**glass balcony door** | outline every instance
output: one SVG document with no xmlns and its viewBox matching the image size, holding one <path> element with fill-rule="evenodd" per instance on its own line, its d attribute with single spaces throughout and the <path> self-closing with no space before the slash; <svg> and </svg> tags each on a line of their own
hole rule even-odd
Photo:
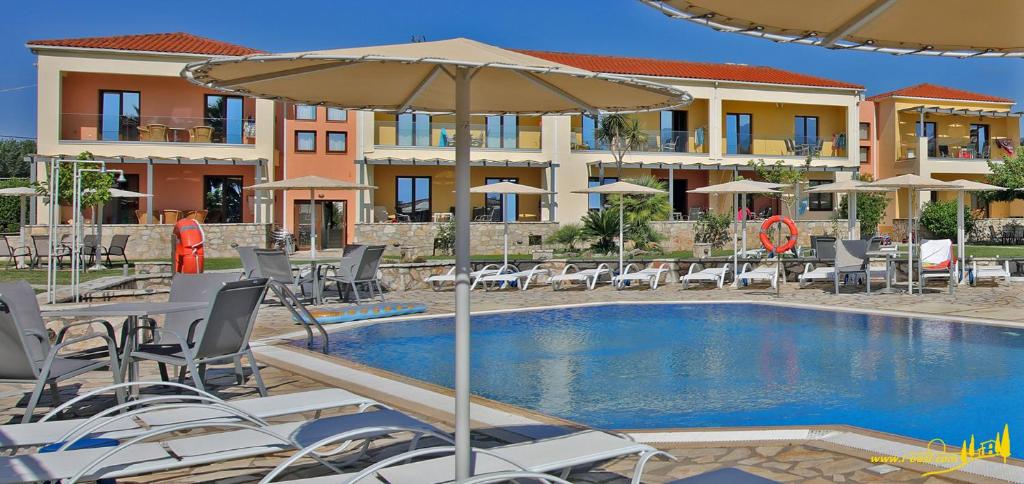
<svg viewBox="0 0 1024 484">
<path fill-rule="evenodd" d="M 819 154 L 820 149 L 819 145 L 819 119 L 815 116 L 795 116 L 794 121 L 794 132 L 793 149 L 797 155 L 805 155 L 810 154 L 815 155 Z"/>
<path fill-rule="evenodd" d="M 208 211 L 206 223 L 242 223 L 243 219 L 242 192 L 244 179 L 240 176 L 205 176 L 203 197 L 204 209 Z"/>
<path fill-rule="evenodd" d="M 660 144 L 657 148 L 658 151 L 688 152 L 687 140 L 688 120 L 688 115 L 687 111 L 668 110 L 670 111 L 660 111 Z"/>
<path fill-rule="evenodd" d="M 395 213 L 407 216 L 411 222 L 427 222 L 431 220 L 432 209 L 431 204 L 431 176 L 398 176 L 396 180 L 396 190 Z"/>
<path fill-rule="evenodd" d="M 345 200 L 317 200 L 316 205 L 317 225 L 316 229 L 318 245 L 318 250 L 345 247 L 346 243 L 347 214 Z M 295 232 L 298 250 L 309 250 L 311 243 L 311 206 L 309 200 L 295 202 L 294 207 Z"/>
<path fill-rule="evenodd" d="M 397 115 L 397 141 L 399 146 L 431 146 L 431 119 L 430 115 L 425 114 L 406 113 Z M 453 134 L 445 133 L 441 138 L 452 137 Z"/>
<path fill-rule="evenodd" d="M 975 158 L 984 159 L 990 158 L 991 147 L 989 146 L 990 132 L 989 125 L 985 124 L 971 124 L 970 129 L 970 145 L 968 149 L 972 150 Z"/>
<path fill-rule="evenodd" d="M 211 142 L 218 143 L 242 144 L 243 140 L 244 127 L 243 98 L 239 96 L 205 95 L 205 122 L 212 130 Z"/>
<path fill-rule="evenodd" d="M 726 154 L 752 154 L 752 115 L 743 113 L 728 113 L 726 116 Z"/>
<path fill-rule="evenodd" d="M 486 148 L 497 148 L 516 149 L 518 144 L 518 121 L 516 115 L 486 116 Z"/>
<path fill-rule="evenodd" d="M 518 220 L 518 208 L 517 210 L 518 199 L 516 194 L 510 194 L 504 195 L 505 199 L 504 205 L 502 205 L 502 194 L 486 194 L 485 205 L 487 211 L 489 214 L 492 208 L 497 208 L 500 215 L 498 219 L 508 222 L 513 222 Z M 485 184 L 490 185 L 503 182 L 519 183 L 519 178 L 485 178 Z"/>
<path fill-rule="evenodd" d="M 100 116 L 100 139 L 106 141 L 139 141 L 139 127 L 141 115 L 140 107 L 141 97 L 140 92 L 124 91 L 101 91 L 100 96 L 101 111 Z"/>
<path fill-rule="evenodd" d="M 938 152 L 936 124 L 935 122 L 925 122 L 922 128 L 922 125 L 919 121 L 915 123 L 915 131 L 919 137 L 927 137 L 928 154 L 932 157 L 938 157 L 939 153 Z"/>
</svg>

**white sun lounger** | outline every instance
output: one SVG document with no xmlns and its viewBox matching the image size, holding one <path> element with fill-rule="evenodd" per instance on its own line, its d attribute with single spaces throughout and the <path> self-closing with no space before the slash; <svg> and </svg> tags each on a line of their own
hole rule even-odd
<svg viewBox="0 0 1024 484">
<path fill-rule="evenodd" d="M 506 482 L 498 477 L 501 473 L 526 472 L 543 474 L 563 471 L 561 479 L 566 478 L 573 467 L 594 464 L 626 456 L 637 455 L 639 459 L 634 468 L 632 484 L 639 484 L 646 461 L 657 456 L 675 460 L 672 456 L 648 445 L 635 442 L 628 438 L 597 430 L 588 430 L 560 436 L 485 449 L 474 449 L 474 477 L 468 482 Z M 454 447 L 432 447 L 412 451 L 391 457 L 366 468 L 362 472 L 288 481 L 284 481 L 290 484 L 363 483 L 418 484 L 445 483 L 454 482 L 454 459 L 451 455 L 389 467 L 410 458 L 453 453 Z M 290 462 L 284 462 L 260 482 L 268 482 L 285 469 Z M 298 455 L 289 460 L 297 460 Z"/>
<path fill-rule="evenodd" d="M 833 280 L 835 272 L 835 268 L 830 266 L 815 268 L 813 263 L 806 263 L 802 274 L 798 275 L 798 283 L 799 287 L 804 287 L 809 284 L 816 282 L 830 282 Z"/>
<path fill-rule="evenodd" d="M 574 264 L 567 264 L 559 275 L 551 276 L 548 280 L 553 290 L 557 290 L 561 289 L 563 283 L 582 283 L 586 285 L 587 289 L 593 290 L 601 277 L 606 277 L 610 280 L 611 276 L 611 272 L 607 264 L 601 263 L 596 268 L 581 270 Z"/>
<path fill-rule="evenodd" d="M 90 419 L 49 420 L 62 411 L 89 397 L 115 390 L 109 387 L 92 391 L 70 400 L 43 417 L 42 421 L 32 423 L 0 425 L 0 448 L 37 447 L 81 436 L 84 431 L 88 437 L 99 438 L 126 439 L 166 426 L 199 421 L 213 422 L 236 421 L 240 419 L 227 416 L 224 411 L 213 408 L 188 407 L 184 408 L 152 408 L 147 412 L 123 420 L 112 413 L 101 413 Z M 167 382 L 152 382 L 151 386 L 170 386 L 183 388 L 198 395 L 193 397 L 178 395 L 163 395 L 150 399 L 152 403 L 168 403 L 172 401 L 212 404 L 219 401 L 246 415 L 261 419 L 349 406 L 360 406 L 360 411 L 378 402 L 338 388 L 330 388 L 297 393 L 224 402 L 209 394 L 198 394 L 194 388 Z M 125 404 L 121 407 L 137 407 L 139 402 Z M 123 384 L 123 385 L 146 386 L 151 385 L 146 383 Z M 118 412 L 119 408 L 110 408 L 110 412 Z"/>
<path fill-rule="evenodd" d="M 426 278 L 425 280 L 431 287 L 434 291 L 439 291 L 443 288 L 445 284 L 455 284 L 455 273 L 456 267 L 452 267 L 448 272 L 442 275 L 433 275 Z M 497 274 L 501 271 L 501 267 L 495 264 L 488 264 L 479 270 L 470 273 L 471 290 L 475 288 L 480 281 L 480 277 Z"/>
<path fill-rule="evenodd" d="M 972 261 L 971 285 L 975 285 L 979 279 L 985 278 L 995 280 L 1002 279 L 1007 283 L 1011 282 L 1011 274 L 1009 268 L 1009 261 L 1004 261 L 1004 265 L 978 265 L 977 261 Z"/>
<path fill-rule="evenodd" d="M 415 433 L 411 446 L 415 446 L 421 436 L 428 435 L 450 442 L 448 435 L 430 425 L 393 410 L 383 409 L 376 411 L 328 417 L 311 421 L 286 423 L 261 427 L 240 423 L 221 423 L 214 427 L 243 429 L 224 432 L 217 432 L 157 442 L 140 442 L 142 440 L 168 434 L 174 431 L 213 427 L 207 424 L 185 424 L 143 434 L 116 447 L 73 450 L 50 453 L 0 457 L 0 483 L 69 479 L 73 482 L 141 475 L 259 456 L 294 449 L 300 449 L 330 436 L 336 436 L 341 441 L 366 440 L 401 432 Z"/>
<path fill-rule="evenodd" d="M 647 283 L 652 290 L 657 288 L 663 276 L 667 282 L 669 271 L 668 263 L 661 263 L 657 268 L 651 267 L 639 270 L 637 264 L 628 264 L 620 275 L 613 277 L 612 282 L 616 289 L 624 289 L 628 286 L 630 282 Z"/>
<path fill-rule="evenodd" d="M 741 271 L 737 276 L 737 283 L 745 285 L 756 282 L 768 282 L 772 288 L 776 288 L 778 283 L 778 273 L 777 269 L 773 263 L 770 267 L 768 266 L 753 268 L 750 263 L 745 263 Z"/>
<path fill-rule="evenodd" d="M 726 263 L 723 267 L 713 268 L 705 268 L 699 271 L 694 271 L 699 264 L 691 264 L 688 270 L 688 273 L 680 278 L 682 285 L 682 289 L 686 290 L 691 282 L 695 283 L 708 282 L 715 283 L 718 288 L 722 288 L 726 277 L 730 270 L 730 264 Z"/>
<path fill-rule="evenodd" d="M 541 266 L 543 264 L 538 264 L 528 271 L 519 271 L 510 269 L 511 272 L 501 272 L 496 274 L 480 276 L 479 280 L 483 285 L 486 290 L 497 288 L 503 289 L 509 287 L 514 283 L 522 290 L 526 290 L 531 282 L 536 280 L 541 276 L 550 276 L 550 270 Z"/>
</svg>

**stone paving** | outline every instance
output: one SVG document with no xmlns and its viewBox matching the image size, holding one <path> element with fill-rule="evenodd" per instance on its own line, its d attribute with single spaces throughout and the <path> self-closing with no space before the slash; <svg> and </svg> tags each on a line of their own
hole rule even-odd
<svg viewBox="0 0 1024 484">
<path fill-rule="evenodd" d="M 813 441 L 771 443 L 658 445 L 678 458 L 677 462 L 652 460 L 647 464 L 644 482 L 663 483 L 724 467 L 734 467 L 780 482 L 961 482 L 948 475 L 923 478 L 919 470 L 903 469 L 883 476 L 867 469 L 873 466 L 864 454 Z M 778 299 L 784 302 L 859 308 L 917 312 L 938 315 L 981 317 L 1024 324 L 1024 314 L 1019 309 L 1024 301 L 1024 295 L 1019 286 L 981 287 L 960 287 L 955 297 L 948 295 L 937 284 L 933 292 L 920 296 L 893 294 L 867 296 L 847 290 L 837 296 L 830 294 L 825 286 L 797 289 L 795 284 L 785 284 Z M 527 291 L 474 292 L 472 297 L 473 310 L 478 311 L 606 301 L 643 301 L 776 300 L 774 292 L 764 288 L 736 289 L 694 289 L 682 291 L 679 285 L 670 284 L 653 291 L 633 289 L 617 291 L 605 286 L 593 291 L 570 290 L 558 293 L 542 285 Z M 181 471 L 121 480 L 125 482 L 254 482 L 289 454 L 283 454 L 199 467 Z M 628 482 L 636 458 L 625 458 L 573 474 L 569 479 L 574 482 L 601 483 Z M 320 387 L 324 384 L 294 373 L 267 366 L 262 373 L 272 394 L 285 394 Z M 254 338 L 267 339 L 297 331 L 281 307 L 263 306 Z M 453 292 L 410 291 L 390 295 L 391 300 L 426 302 L 434 314 L 452 312 L 454 300 Z M 24 410 L 27 387 L 0 385 L 0 422 L 15 422 Z M 227 399 L 250 398 L 256 395 L 254 387 L 232 387 L 233 377 L 225 370 L 211 370 L 212 383 L 220 395 Z M 63 398 L 110 381 L 108 376 L 98 372 L 63 383 L 60 390 Z M 402 450 L 403 435 L 375 443 L 368 458 L 356 466 Z M 482 430 L 473 432 L 474 446 L 487 447 L 507 443 Z M 293 478 L 324 474 L 324 468 L 310 462 L 285 478 Z M 433 418 L 399 407 L 445 430 L 452 430 L 447 418 Z M 84 415 L 105 407 L 110 402 L 100 402 L 83 410 Z M 48 409 L 49 397 L 44 393 L 37 416 Z M 156 369 L 144 367 L 144 374 L 153 377 Z"/>
</svg>

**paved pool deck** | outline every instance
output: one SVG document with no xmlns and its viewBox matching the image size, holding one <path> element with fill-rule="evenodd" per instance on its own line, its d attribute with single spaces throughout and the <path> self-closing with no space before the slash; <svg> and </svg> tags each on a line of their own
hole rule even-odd
<svg viewBox="0 0 1024 484">
<path fill-rule="evenodd" d="M 1002 482 L 994 479 L 960 473 L 924 477 L 922 471 L 935 469 L 909 466 L 882 475 L 872 470 L 869 451 L 857 447 L 853 440 L 887 439 L 894 445 L 911 445 L 915 442 L 856 429 L 837 428 L 791 429 L 724 429 L 710 436 L 690 429 L 631 432 L 632 437 L 672 453 L 679 461 L 649 461 L 643 482 L 663 483 L 724 467 L 735 467 L 780 482 Z M 618 291 L 606 286 L 593 291 L 574 290 L 555 292 L 543 285 L 524 291 L 475 291 L 471 298 L 474 312 L 614 301 L 774 301 L 786 304 L 808 304 L 860 310 L 891 311 L 954 318 L 962 317 L 983 318 L 998 323 L 1024 326 L 1024 285 L 989 287 L 962 287 L 952 297 L 938 284 L 926 295 L 887 294 L 867 296 L 847 290 L 838 296 L 830 294 L 826 285 L 797 290 L 796 284 L 785 284 L 778 299 L 768 288 L 681 290 L 679 285 L 670 284 L 653 291 L 633 289 Z M 447 430 L 452 430 L 451 391 L 279 343 L 282 336 L 298 334 L 283 307 L 263 306 L 255 335 L 257 358 L 264 367 L 263 375 L 272 394 L 290 393 L 333 385 L 370 396 Z M 573 425 L 559 419 L 478 398 L 474 402 L 474 445 L 488 447 L 525 439 L 530 437 L 507 429 L 516 427 Z M 254 482 L 289 454 L 286 453 L 128 479 L 119 482 Z M 572 482 L 603 483 L 628 483 L 636 458 L 623 458 L 569 476 Z M 430 314 L 447 314 L 453 311 L 454 295 L 452 291 L 413 291 L 388 295 L 390 300 L 427 303 Z M 14 422 L 24 410 L 26 386 L 0 385 L 0 423 Z M 214 374 L 212 382 L 217 393 L 229 400 L 256 397 L 253 386 L 236 387 L 228 370 Z M 102 373 L 94 373 L 61 385 L 63 398 L 110 381 Z M 370 461 L 399 451 L 406 436 L 400 435 L 374 444 Z M 286 478 L 323 475 L 326 469 L 308 462 Z M 39 414 L 51 403 L 44 391 Z M 144 367 L 144 375 L 155 377 L 155 368 Z"/>
</svg>

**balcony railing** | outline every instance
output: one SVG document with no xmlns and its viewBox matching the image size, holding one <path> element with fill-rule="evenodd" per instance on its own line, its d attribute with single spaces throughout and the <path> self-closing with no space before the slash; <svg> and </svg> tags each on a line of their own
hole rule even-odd
<svg viewBox="0 0 1024 484">
<path fill-rule="evenodd" d="M 979 144 L 978 138 L 942 136 L 928 141 L 927 154 L 929 158 L 948 160 L 981 160 L 1000 159 L 1005 155 L 1012 155 L 1015 150 L 1021 149 L 1017 141 L 1011 138 L 999 137 L 993 137 L 986 142 L 982 140 Z M 918 159 L 920 153 L 918 138 L 914 136 L 905 136 L 901 138 L 900 151 L 900 159 Z"/>
<path fill-rule="evenodd" d="M 848 149 L 849 140 L 832 137 L 806 137 L 802 136 L 786 137 L 764 137 L 756 136 L 750 137 L 741 136 L 722 140 L 724 155 L 776 156 L 795 157 L 845 157 Z"/>
<path fill-rule="evenodd" d="M 696 132 L 672 130 L 643 130 L 647 140 L 644 146 L 630 150 L 635 152 L 656 153 L 660 152 L 669 153 L 708 153 L 707 145 L 706 132 Z M 584 151 L 591 150 L 608 150 L 608 146 L 595 139 L 593 130 L 585 130 L 576 126 L 572 131 L 571 149 Z"/>
<path fill-rule="evenodd" d="M 254 144 L 256 140 L 256 122 L 254 118 L 183 117 L 179 116 L 114 116 L 98 114 L 65 113 L 61 114 L 61 141 L 143 142 L 174 143 Z"/>
<path fill-rule="evenodd" d="M 430 123 L 429 128 L 416 126 L 399 126 L 395 121 L 375 121 L 375 146 L 432 147 L 450 148 L 455 147 L 456 125 L 452 123 Z M 471 147 L 514 150 L 541 150 L 541 131 L 539 126 L 527 125 L 516 126 L 513 130 L 488 130 L 486 124 L 470 124 L 470 137 Z"/>
</svg>

